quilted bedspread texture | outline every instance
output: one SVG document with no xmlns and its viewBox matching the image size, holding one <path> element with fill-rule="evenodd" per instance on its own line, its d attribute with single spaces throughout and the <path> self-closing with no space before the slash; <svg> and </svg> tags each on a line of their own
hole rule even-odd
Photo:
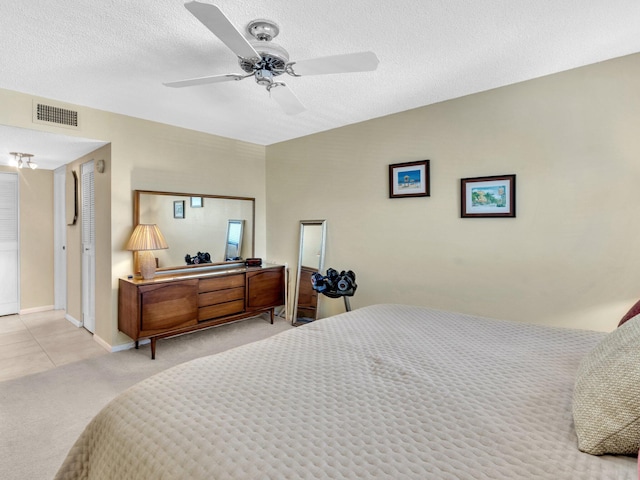
<svg viewBox="0 0 640 480">
<path fill-rule="evenodd" d="M 151 377 L 121 394 L 90 422 L 61 467 L 56 479 L 347 479 L 378 478 L 401 479 L 560 479 L 636 480 L 637 458 L 618 456 L 594 456 L 578 451 L 571 406 L 575 376 L 580 361 L 606 334 L 495 320 L 404 305 L 375 305 L 305 325 L 264 340 L 183 364 Z"/>
</svg>

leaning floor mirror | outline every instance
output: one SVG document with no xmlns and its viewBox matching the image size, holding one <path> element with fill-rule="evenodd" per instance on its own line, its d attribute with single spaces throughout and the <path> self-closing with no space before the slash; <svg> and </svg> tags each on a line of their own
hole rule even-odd
<svg viewBox="0 0 640 480">
<path fill-rule="evenodd" d="M 314 273 L 323 271 L 324 265 L 326 234 L 326 220 L 302 220 L 300 224 L 299 254 L 293 310 L 292 324 L 298 326 L 316 320 L 318 311 L 318 294 L 312 287 L 311 278 Z"/>
</svg>

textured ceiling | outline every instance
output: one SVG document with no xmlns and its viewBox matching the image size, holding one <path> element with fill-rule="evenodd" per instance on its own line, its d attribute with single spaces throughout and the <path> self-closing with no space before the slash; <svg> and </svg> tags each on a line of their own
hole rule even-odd
<svg viewBox="0 0 640 480">
<path fill-rule="evenodd" d="M 174 89 L 163 86 L 163 82 L 208 75 L 241 72 L 234 54 L 186 9 L 182 0 L 58 0 L 54 2 L 34 1 L 3 2 L 0 11 L 0 88 L 161 122 L 263 145 L 274 143 L 378 117 L 640 51 L 640 2 L 636 0 L 534 0 L 526 1 L 503 0 L 398 0 L 391 2 L 320 0 L 219 0 L 215 3 L 242 32 L 249 21 L 258 18 L 272 19 L 280 25 L 280 34 L 274 41 L 288 50 L 291 61 L 344 53 L 373 50 L 381 62 L 374 72 L 283 78 L 307 109 L 294 117 L 285 114 L 262 87 L 250 78 L 241 81 Z"/>
</svg>

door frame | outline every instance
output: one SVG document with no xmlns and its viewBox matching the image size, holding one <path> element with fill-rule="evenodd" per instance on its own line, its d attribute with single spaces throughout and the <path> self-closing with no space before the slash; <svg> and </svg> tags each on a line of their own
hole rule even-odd
<svg viewBox="0 0 640 480">
<path fill-rule="evenodd" d="M 67 277 L 66 222 L 66 177 L 67 173 L 66 166 L 62 166 L 54 170 L 54 278 L 54 309 L 59 310 L 67 310 Z"/>
</svg>

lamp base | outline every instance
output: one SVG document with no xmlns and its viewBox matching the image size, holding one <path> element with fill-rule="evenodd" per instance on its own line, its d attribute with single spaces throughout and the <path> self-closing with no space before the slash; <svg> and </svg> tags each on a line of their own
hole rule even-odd
<svg viewBox="0 0 640 480">
<path fill-rule="evenodd" d="M 140 272 L 142 276 L 145 280 L 153 279 L 155 275 L 156 269 L 156 263 L 154 255 L 151 251 L 138 251 L 139 259 Z"/>
</svg>

